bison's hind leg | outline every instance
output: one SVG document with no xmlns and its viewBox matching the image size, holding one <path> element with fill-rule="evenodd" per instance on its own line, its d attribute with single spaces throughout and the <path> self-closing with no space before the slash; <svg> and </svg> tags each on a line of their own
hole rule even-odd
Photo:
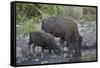
<svg viewBox="0 0 100 68">
<path fill-rule="evenodd" d="M 29 50 L 29 58 L 35 58 L 36 57 L 35 50 L 36 45 L 35 47 L 33 43 L 29 48 L 28 52 Z"/>
<path fill-rule="evenodd" d="M 32 44 L 33 43 L 29 41 L 28 44 L 28 48 L 30 51 L 30 48 Z"/>
</svg>

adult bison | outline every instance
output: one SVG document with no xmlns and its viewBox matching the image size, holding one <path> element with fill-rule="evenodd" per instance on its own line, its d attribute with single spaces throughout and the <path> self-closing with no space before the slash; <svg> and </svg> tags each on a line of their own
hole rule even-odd
<svg viewBox="0 0 100 68">
<path fill-rule="evenodd" d="M 49 49 L 49 51 L 50 53 L 52 49 L 55 53 L 55 54 L 60 55 L 61 51 L 61 50 L 56 43 L 54 39 L 53 35 L 52 35 L 48 33 L 37 31 L 33 32 L 30 33 L 29 41 L 28 46 L 29 44 L 29 50 L 31 46 L 33 43 L 33 50 L 35 50 L 35 47 L 38 46 L 42 47 L 42 51 L 44 51 L 44 49 Z M 34 53 L 35 53 L 35 52 L 34 51 Z"/>
<path fill-rule="evenodd" d="M 71 53 L 74 49 L 75 51 L 78 50 L 78 52 L 80 55 L 79 51 L 80 53 L 81 40 L 82 38 L 79 34 L 77 25 L 73 19 L 69 17 L 49 17 L 45 19 L 44 19 L 42 23 L 42 28 L 44 31 L 53 35 L 56 37 L 60 37 L 61 38 L 61 42 L 63 45 L 64 41 L 67 41 L 67 44 L 70 51 L 68 52 Z"/>
</svg>

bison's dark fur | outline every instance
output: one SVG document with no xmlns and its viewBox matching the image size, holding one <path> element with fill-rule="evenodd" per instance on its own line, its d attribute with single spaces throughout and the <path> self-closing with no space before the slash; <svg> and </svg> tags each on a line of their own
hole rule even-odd
<svg viewBox="0 0 100 68">
<path fill-rule="evenodd" d="M 56 37 L 60 37 L 63 44 L 64 41 L 67 41 L 67 44 L 70 50 L 72 49 L 73 50 L 78 50 L 78 54 L 80 50 L 81 42 L 82 38 L 79 34 L 77 25 L 72 18 L 68 17 L 49 17 L 45 19 L 44 19 L 42 23 L 42 28 L 44 31 L 53 35 Z"/>
<path fill-rule="evenodd" d="M 67 17 L 68 18 L 64 17 L 49 17 L 45 19 L 44 19 L 42 23 L 42 29 L 46 32 L 52 34 L 57 37 L 61 37 L 61 39 L 69 41 L 73 35 L 73 39 L 77 39 L 79 35 L 77 27 L 77 24 L 71 19 Z"/>
<path fill-rule="evenodd" d="M 60 55 L 61 51 L 59 47 L 57 45 L 55 41 L 53 36 L 51 34 L 37 31 L 33 32 L 30 33 L 29 44 L 28 42 L 29 46 L 29 47 L 33 44 L 34 47 L 39 46 L 43 47 L 42 48 L 42 50 L 47 49 L 49 49 L 49 51 L 53 50 L 57 55 Z"/>
</svg>

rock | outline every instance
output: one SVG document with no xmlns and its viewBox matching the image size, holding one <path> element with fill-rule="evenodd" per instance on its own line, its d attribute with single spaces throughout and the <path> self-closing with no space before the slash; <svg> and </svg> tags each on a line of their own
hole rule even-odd
<svg viewBox="0 0 100 68">
<path fill-rule="evenodd" d="M 83 23 L 81 27 L 81 24 L 78 24 L 79 32 L 82 37 L 83 37 L 82 46 L 93 46 L 96 42 L 96 22 L 90 22 L 86 21 L 86 23 Z"/>
<path fill-rule="evenodd" d="M 41 64 L 49 63 L 48 62 L 48 61 L 42 61 Z"/>
</svg>

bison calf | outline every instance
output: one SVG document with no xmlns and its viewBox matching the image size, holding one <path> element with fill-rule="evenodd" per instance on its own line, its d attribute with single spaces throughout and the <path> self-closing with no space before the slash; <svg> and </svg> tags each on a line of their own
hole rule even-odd
<svg viewBox="0 0 100 68">
<path fill-rule="evenodd" d="M 49 49 L 50 53 L 52 49 L 55 53 L 55 54 L 60 55 L 61 51 L 61 50 L 56 43 L 53 36 L 51 34 L 37 31 L 33 32 L 31 32 L 30 35 L 29 39 L 29 43 L 28 44 L 30 49 L 30 47 L 33 43 L 34 50 L 36 46 L 41 46 L 43 51 L 45 50 L 43 49 Z"/>
</svg>

